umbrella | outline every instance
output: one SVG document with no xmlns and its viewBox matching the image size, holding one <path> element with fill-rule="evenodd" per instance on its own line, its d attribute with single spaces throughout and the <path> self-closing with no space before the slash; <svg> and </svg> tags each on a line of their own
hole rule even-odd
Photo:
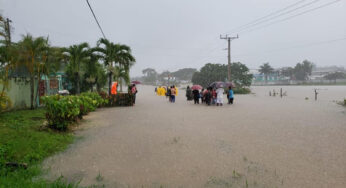
<svg viewBox="0 0 346 188">
<path fill-rule="evenodd" d="M 232 82 L 227 82 L 225 83 L 226 87 L 230 87 L 231 86 L 233 88 L 235 88 L 235 84 Z"/>
<path fill-rule="evenodd" d="M 200 85 L 194 85 L 190 88 L 193 90 L 201 90 L 203 87 Z"/>
<path fill-rule="evenodd" d="M 134 84 L 138 85 L 136 84 L 141 84 L 141 82 L 139 81 L 133 81 L 130 83 Z"/>
<path fill-rule="evenodd" d="M 209 85 L 210 87 L 215 88 L 222 88 L 226 87 L 226 84 L 224 82 L 218 81 L 219 82 L 214 82 Z"/>
</svg>

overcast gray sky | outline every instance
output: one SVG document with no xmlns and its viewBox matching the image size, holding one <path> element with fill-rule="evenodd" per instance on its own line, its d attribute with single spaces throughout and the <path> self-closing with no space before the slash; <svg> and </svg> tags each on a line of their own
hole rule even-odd
<svg viewBox="0 0 346 188">
<path fill-rule="evenodd" d="M 298 2 L 297 6 L 291 8 L 292 12 L 272 20 L 265 22 L 267 18 L 261 23 L 245 30 L 231 33 L 234 37 L 238 32 L 240 38 L 232 42 L 232 62 L 237 61 L 244 63 L 250 68 L 257 68 L 265 62 L 269 62 L 273 67 L 290 66 L 307 59 L 321 66 L 333 65 L 346 66 L 346 0 L 340 0 L 330 5 L 285 21 L 281 20 L 334 1 L 336 0 L 307 0 L 303 1 L 295 0 L 122 0 L 89 0 L 98 18 L 107 38 L 114 42 L 130 45 L 137 60 L 136 64 L 131 70 L 131 76 L 139 76 L 144 68 L 151 67 L 160 72 L 166 70 L 172 71 L 185 67 L 201 68 L 206 62 L 221 63 L 227 63 L 227 41 L 219 39 L 219 35 L 228 33 L 238 27 L 276 11 Z M 85 0 L 0 0 L 0 10 L 3 15 L 10 18 L 14 27 L 13 40 L 16 41 L 20 39 L 22 34 L 29 33 L 35 36 L 49 36 L 52 45 L 65 46 L 88 41 L 92 46 L 102 36 L 94 20 Z M 266 26 L 271 23 L 277 21 L 278 23 Z M 292 10 L 299 7 L 304 7 L 300 9 Z"/>
</svg>

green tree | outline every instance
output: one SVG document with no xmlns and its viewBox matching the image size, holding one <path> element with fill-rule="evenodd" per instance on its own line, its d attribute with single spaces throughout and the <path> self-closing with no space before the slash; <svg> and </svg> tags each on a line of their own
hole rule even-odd
<svg viewBox="0 0 346 188">
<path fill-rule="evenodd" d="M 185 68 L 183 69 L 179 69 L 179 70 L 172 73 L 173 76 L 180 80 L 191 80 L 194 73 L 197 72 L 197 69 L 193 68 Z"/>
<path fill-rule="evenodd" d="M 342 72 L 333 72 L 335 73 L 330 73 L 323 77 L 328 80 L 334 80 L 334 83 L 336 83 L 336 80 L 339 79 L 344 79 L 346 78 L 346 74 Z"/>
<path fill-rule="evenodd" d="M 198 84 L 204 86 L 202 87 L 206 87 L 213 82 L 218 81 L 226 81 L 227 77 L 227 65 L 219 64 L 215 64 L 209 63 L 204 66 L 201 69 L 196 75 L 196 72 L 192 78 L 192 82 L 195 84 Z"/>
<path fill-rule="evenodd" d="M 262 74 L 264 74 L 265 78 L 265 83 L 267 83 L 268 79 L 268 75 L 274 72 L 274 69 L 268 64 L 270 63 L 264 63 L 264 64 L 260 66 L 259 72 Z"/>
<path fill-rule="evenodd" d="M 80 94 L 81 75 L 82 73 L 82 64 L 89 60 L 90 58 L 91 52 L 88 43 L 82 43 L 78 45 L 73 45 L 67 48 L 63 48 L 63 53 L 68 62 L 66 71 L 69 78 L 69 79 L 73 81 L 76 90 L 76 94 Z"/>
<path fill-rule="evenodd" d="M 253 75 L 249 73 L 249 70 L 247 66 L 246 65 L 239 62 L 237 62 L 231 64 L 231 68 L 232 72 L 231 79 L 236 85 L 236 86 L 245 87 L 245 86 L 247 87 L 251 85 L 252 81 Z"/>
<path fill-rule="evenodd" d="M 48 39 L 43 37 L 34 38 L 34 37 L 29 34 L 26 35 L 22 37 L 24 38 L 18 43 L 18 54 L 17 54 L 19 58 L 17 62 L 16 61 L 17 66 L 24 66 L 27 70 L 29 74 L 30 80 L 30 94 L 31 92 L 30 99 L 31 103 L 30 108 L 34 110 L 34 100 L 36 101 L 37 99 L 38 98 L 34 99 L 35 85 L 35 78 L 39 78 L 41 74 L 44 70 L 45 65 L 47 62 L 49 54 L 49 46 Z M 38 83 L 37 86 L 38 88 Z"/>
<path fill-rule="evenodd" d="M 156 82 L 158 74 L 157 73 L 155 69 L 151 68 L 147 68 L 143 70 L 142 69 L 142 73 L 145 75 L 144 80 L 147 83 L 154 84 Z"/>
<path fill-rule="evenodd" d="M 209 86 L 212 82 L 219 81 L 227 81 L 227 77 L 228 73 L 227 70 L 227 65 L 221 64 L 215 64 L 209 63 L 207 64 L 201 68 L 201 70 L 194 73 L 192 79 L 193 84 L 198 84 L 204 87 L 205 87 Z M 250 86 L 252 81 L 252 74 L 249 73 L 249 69 L 243 64 L 239 62 L 235 63 L 231 63 L 232 74 L 232 79 L 235 84 L 239 87 L 243 87 Z"/>
<path fill-rule="evenodd" d="M 308 80 L 309 76 L 310 75 L 311 75 L 314 64 L 307 60 L 305 60 L 301 63 L 297 63 L 294 69 L 294 75 L 297 80 L 305 81 Z"/>
<path fill-rule="evenodd" d="M 109 96 L 111 93 L 112 79 L 114 74 L 116 70 L 114 67 L 117 66 L 121 68 L 124 68 L 129 75 L 129 69 L 133 64 L 134 61 L 135 63 L 135 59 L 132 55 L 131 52 L 131 48 L 128 46 L 119 44 L 115 44 L 106 39 L 102 38 L 98 41 L 98 45 L 93 51 L 101 53 L 103 61 L 107 67 L 108 74 L 108 78 Z"/>
</svg>

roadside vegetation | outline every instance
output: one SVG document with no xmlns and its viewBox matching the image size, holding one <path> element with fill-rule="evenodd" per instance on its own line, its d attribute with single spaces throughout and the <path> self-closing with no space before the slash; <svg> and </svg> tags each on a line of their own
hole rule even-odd
<svg viewBox="0 0 346 188">
<path fill-rule="evenodd" d="M 24 110 L 1 113 L 0 116 L 0 188 L 17 187 L 73 187 L 73 184 L 68 184 L 61 178 L 52 183 L 39 178 L 34 178 L 44 173 L 41 169 L 40 164 L 44 159 L 60 151 L 63 151 L 69 144 L 73 142 L 73 134 L 69 132 L 58 132 L 51 129 L 45 128 L 44 124 L 45 118 L 45 110 L 41 108 L 33 110 Z"/>
<path fill-rule="evenodd" d="M 115 96 L 102 92 L 108 78 L 110 84 L 114 80 L 119 82 L 120 88 L 124 84 L 130 84 L 129 70 L 135 64 L 135 59 L 132 55 L 130 46 L 114 43 L 106 39 L 101 38 L 93 47 L 87 43 L 76 44 L 68 47 L 53 46 L 50 42 L 48 37 L 39 36 L 35 37 L 29 34 L 22 35 L 21 39 L 16 42 L 11 41 L 11 25 L 7 18 L 0 15 L 0 188 L 17 187 L 52 187 L 56 188 L 63 187 L 75 187 L 79 185 L 66 183 L 62 177 L 53 182 L 42 179 L 40 175 L 44 173 L 40 165 L 44 159 L 56 153 L 64 150 L 75 139 L 69 126 L 76 123 L 90 112 L 104 106 L 124 106 L 132 104 L 132 96 L 127 93 L 122 93 Z M 30 85 L 30 90 L 24 94 L 30 99 L 29 110 L 19 110 L 11 111 L 14 102 L 8 94 L 11 88 L 11 80 Z M 49 96 L 39 96 L 40 83 L 43 78 L 56 79 L 58 73 L 63 74 L 66 79 L 61 83 L 70 93 L 76 95 L 66 96 L 53 95 Z M 44 109 L 39 107 L 45 105 Z M 95 87 L 97 92 L 93 92 Z"/>
</svg>

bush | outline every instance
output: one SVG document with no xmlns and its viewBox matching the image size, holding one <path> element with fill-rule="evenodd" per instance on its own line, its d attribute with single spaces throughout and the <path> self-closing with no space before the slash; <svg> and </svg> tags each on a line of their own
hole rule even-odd
<svg viewBox="0 0 346 188">
<path fill-rule="evenodd" d="M 107 106 L 111 107 L 120 106 L 133 106 L 133 101 L 134 99 L 132 94 L 126 93 L 119 93 L 116 95 L 107 96 L 108 100 L 108 102 Z"/>
<path fill-rule="evenodd" d="M 126 93 L 121 93 L 114 95 L 109 96 L 104 93 L 97 94 L 99 93 L 86 92 L 88 93 L 83 93 L 79 96 L 62 96 L 58 95 L 41 97 L 46 107 L 46 118 L 50 127 L 59 130 L 67 130 L 68 126 L 72 123 L 77 121 L 78 119 L 82 119 L 85 114 L 86 116 L 89 112 L 97 110 L 95 109 L 106 105 L 111 107 L 116 106 L 133 106 L 133 95 Z"/>
<path fill-rule="evenodd" d="M 245 88 L 237 87 L 235 88 L 233 88 L 234 95 L 235 94 L 247 94 L 251 93 L 251 90 L 249 88 Z"/>
<path fill-rule="evenodd" d="M 47 96 L 42 98 L 44 103 L 46 106 L 46 118 L 50 127 L 55 129 L 62 130 L 66 130 L 70 124 L 74 122 L 78 119 L 82 119 L 82 117 L 92 111 L 95 111 L 97 107 L 99 107 L 105 104 L 104 100 L 96 93 L 83 93 L 79 96 L 62 96 L 58 95 L 52 96 Z"/>
<path fill-rule="evenodd" d="M 103 92 L 102 95 L 94 92 L 85 92 L 87 93 L 82 93 L 81 96 L 86 96 L 92 99 L 93 101 L 93 105 L 97 107 L 101 107 L 105 105 L 107 102 L 107 100 L 104 100 L 106 99 L 101 96 L 105 94 Z"/>
<path fill-rule="evenodd" d="M 344 104 L 346 107 L 346 99 L 344 99 Z"/>
<path fill-rule="evenodd" d="M 60 130 L 66 130 L 69 124 L 77 120 L 78 116 L 80 116 L 81 112 L 80 109 L 82 104 L 80 99 L 76 96 L 65 96 L 55 95 L 53 96 L 48 96 L 42 97 L 42 99 L 46 107 L 46 118 L 48 122 L 48 125 L 52 128 Z"/>
<path fill-rule="evenodd" d="M 83 115 L 87 115 L 89 112 L 94 111 L 96 110 L 97 106 L 98 106 L 96 101 L 95 101 L 91 98 L 87 96 L 79 96 L 80 104 L 80 112 L 79 117 L 81 120 Z"/>
</svg>

